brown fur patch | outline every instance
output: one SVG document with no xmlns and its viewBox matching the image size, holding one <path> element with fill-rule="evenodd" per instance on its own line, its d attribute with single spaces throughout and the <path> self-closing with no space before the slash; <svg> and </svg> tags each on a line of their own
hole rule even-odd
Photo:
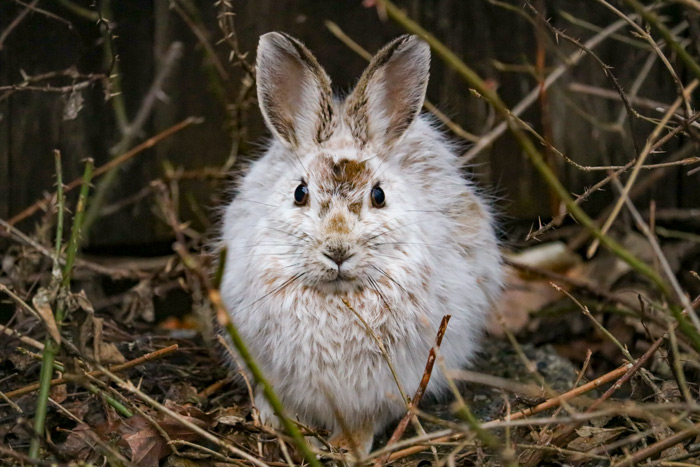
<svg viewBox="0 0 700 467">
<path fill-rule="evenodd" d="M 363 162 L 347 159 L 343 159 L 332 166 L 333 175 L 337 183 L 356 183 L 361 181 L 367 176 L 368 172 L 366 165 L 366 162 L 362 161 Z"/>
<path fill-rule="evenodd" d="M 343 159 L 335 163 L 330 156 L 326 156 L 319 165 L 322 173 L 321 191 L 329 195 L 336 194 L 345 197 L 349 199 L 358 189 L 369 183 L 371 172 L 367 166 L 366 162 L 362 162 L 348 159 Z"/>
<path fill-rule="evenodd" d="M 348 209 L 353 213 L 359 216 L 360 212 L 361 212 L 362 204 L 361 202 L 353 202 L 355 203 L 351 203 L 348 205 Z"/>
<path fill-rule="evenodd" d="M 314 162 L 313 170 L 318 173 L 319 216 L 324 217 L 328 215 L 333 207 L 344 206 L 352 213 L 359 216 L 363 205 L 363 201 L 372 176 L 372 171 L 366 162 L 349 159 L 334 160 L 332 156 L 326 154 L 318 157 Z M 331 226 L 331 230 L 337 230 L 340 226 L 336 223 L 335 227 Z"/>
<path fill-rule="evenodd" d="M 320 203 L 320 209 L 319 213 L 321 217 L 325 216 L 328 212 L 330 208 L 330 202 L 327 200 L 325 200 Z"/>
<path fill-rule="evenodd" d="M 328 231 L 343 234 L 349 233 L 349 228 L 346 220 L 344 216 L 336 212 L 328 221 L 327 228 Z"/>
</svg>

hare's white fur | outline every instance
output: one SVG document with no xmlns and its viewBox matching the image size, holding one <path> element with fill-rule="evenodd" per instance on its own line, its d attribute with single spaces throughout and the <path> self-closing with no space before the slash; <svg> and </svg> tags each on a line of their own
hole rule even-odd
<svg viewBox="0 0 700 467">
<path fill-rule="evenodd" d="M 491 214 L 470 181 L 464 179 L 457 157 L 443 135 L 418 113 L 424 97 L 429 59 L 429 48 L 415 37 L 402 37 L 379 53 L 351 96 L 343 102 L 330 97 L 328 78 L 304 46 L 288 36 L 272 33 L 262 37 L 258 53 L 258 92 L 264 116 L 275 136 L 263 157 L 252 165 L 225 214 L 221 241 L 228 250 L 221 292 L 230 316 L 290 415 L 306 423 L 323 426 L 340 436 L 343 429 L 370 436 L 356 435 L 363 451 L 371 447 L 372 435 L 405 410 L 396 383 L 378 345 L 366 326 L 382 341 L 403 388 L 410 396 L 416 391 L 443 315 L 452 315 L 440 350 L 449 369 L 465 366 L 475 354 L 485 318 L 501 288 L 501 263 Z M 439 392 L 447 385 L 444 376 L 436 367 L 427 392 Z M 296 206 L 293 192 L 303 182 L 310 192 L 306 205 Z M 261 396 L 254 400 L 265 422 L 274 423 L 274 415 Z M 370 198 L 373 187 L 379 185 L 386 195 L 386 206 L 374 207 Z M 364 323 L 344 304 L 345 299 L 363 319 Z M 336 251 L 342 250 L 340 261 L 333 260 Z"/>
</svg>

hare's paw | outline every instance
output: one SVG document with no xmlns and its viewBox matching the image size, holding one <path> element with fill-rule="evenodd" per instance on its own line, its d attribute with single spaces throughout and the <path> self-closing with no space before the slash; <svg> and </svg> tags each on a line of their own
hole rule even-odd
<svg viewBox="0 0 700 467">
<path fill-rule="evenodd" d="M 258 411 L 260 422 L 264 425 L 266 425 L 276 429 L 282 429 L 282 423 L 267 400 L 261 392 L 258 392 L 255 397 L 254 402 L 254 406 Z"/>
<path fill-rule="evenodd" d="M 370 452 L 374 437 L 374 427 L 372 423 L 367 425 L 357 428 L 347 432 L 337 429 L 333 434 L 329 440 L 329 444 L 336 448 L 343 450 L 352 455 L 364 456 Z"/>
</svg>

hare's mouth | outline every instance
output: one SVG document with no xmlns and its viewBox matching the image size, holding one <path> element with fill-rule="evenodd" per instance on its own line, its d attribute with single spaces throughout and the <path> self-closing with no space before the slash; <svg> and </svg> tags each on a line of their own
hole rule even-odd
<svg viewBox="0 0 700 467">
<path fill-rule="evenodd" d="M 352 270 L 344 265 L 328 268 L 318 282 L 318 284 L 324 288 L 329 288 L 338 291 L 346 291 L 356 288 L 359 282 L 358 277 Z"/>
</svg>

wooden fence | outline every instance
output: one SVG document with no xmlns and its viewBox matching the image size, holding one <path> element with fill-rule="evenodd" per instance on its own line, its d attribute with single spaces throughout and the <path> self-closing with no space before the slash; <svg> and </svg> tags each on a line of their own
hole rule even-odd
<svg viewBox="0 0 700 467">
<path fill-rule="evenodd" d="M 144 194 L 151 180 L 163 177 L 167 166 L 186 170 L 221 166 L 234 155 L 238 163 L 253 156 L 266 134 L 250 91 L 242 96 L 244 68 L 229 61 L 230 49 L 217 22 L 223 7 L 211 1 L 129 0 L 99 2 L 112 31 L 105 37 L 106 24 L 95 17 L 94 1 L 70 2 L 38 2 L 16 26 L 12 23 L 27 7 L 7 0 L 0 2 L 0 131 L 0 218 L 7 219 L 42 197 L 54 184 L 53 149 L 62 151 L 66 181 L 80 176 L 83 158 L 92 157 L 98 166 L 110 160 L 110 152 L 121 152 L 192 115 L 204 120 L 163 141 L 122 167 L 107 194 L 102 213 L 91 230 L 90 246 L 117 248 L 168 242 L 168 231 L 154 212 L 153 199 Z M 403 0 L 397 3 L 497 88 L 506 103 L 514 106 L 539 86 L 535 67 L 538 53 L 544 53 L 544 73 L 552 73 L 578 48 L 544 30 L 538 42 L 537 30 L 521 13 L 531 14 L 521 0 L 510 1 L 511 10 L 484 0 Z M 371 53 L 403 30 L 360 0 L 230 0 L 239 49 L 252 64 L 258 36 L 270 30 L 283 30 L 304 40 L 333 78 L 338 91 L 349 89 L 367 64 L 328 30 L 326 20 L 333 22 Z M 641 146 L 652 125 L 637 118 L 630 133 L 629 119 L 619 120 L 622 107 L 608 79 L 594 59 L 586 57 L 566 71 L 547 92 L 545 104 L 537 98 L 521 117 L 550 138 L 558 149 L 582 165 L 624 164 L 636 155 L 631 135 Z M 553 212 L 547 189 L 508 134 L 498 138 L 472 161 L 480 182 L 500 198 L 500 209 L 511 219 L 529 222 Z M 650 51 L 621 24 L 614 35 L 608 36 L 593 48 L 627 91 L 641 72 L 647 73 L 637 94 L 647 100 L 669 103 L 677 96 L 674 84 L 662 64 L 650 58 Z M 433 60 L 428 98 L 468 132 L 486 134 L 497 122 L 492 112 L 440 59 Z M 595 2 L 575 0 L 538 1 L 553 25 L 584 42 L 619 20 Z M 699 174 L 687 176 L 687 169 L 672 168 L 647 193 L 663 207 L 700 206 Z M 215 180 L 191 180 L 180 184 L 182 216 L 203 223 L 221 199 L 223 184 Z M 606 173 L 580 170 L 556 157 L 553 162 L 568 190 L 578 194 Z M 126 145 L 118 103 L 124 104 L 122 119 L 133 123 L 151 92 L 154 80 L 161 80 L 153 109 Z M 609 203 L 612 193 L 606 192 L 593 196 L 585 208 L 594 213 Z M 65 87 L 91 79 L 95 80 L 76 90 L 59 93 L 44 86 Z M 121 90 L 112 82 L 96 75 L 119 73 Z M 110 41 L 116 56 L 105 59 L 105 40 Z M 659 112 L 639 105 L 640 113 L 659 118 Z M 74 69 L 54 78 L 44 79 L 39 75 Z M 107 92 L 120 93 L 120 98 L 105 99 Z M 20 224 L 30 227 L 36 216 Z M 679 25 L 685 18 L 672 18 L 672 22 Z M 14 83 L 25 88 L 10 89 Z"/>
</svg>

